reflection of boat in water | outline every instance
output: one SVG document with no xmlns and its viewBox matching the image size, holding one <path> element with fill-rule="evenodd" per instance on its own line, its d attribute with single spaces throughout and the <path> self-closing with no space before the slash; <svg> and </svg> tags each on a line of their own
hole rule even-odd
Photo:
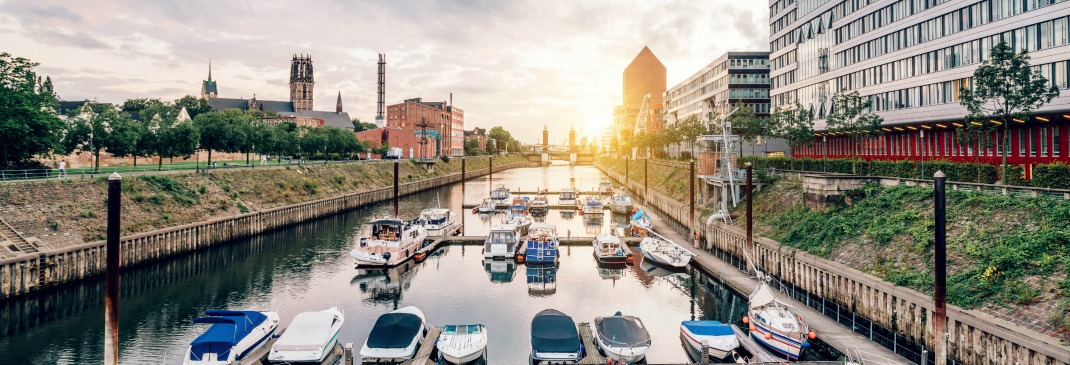
<svg viewBox="0 0 1070 365">
<path fill-rule="evenodd" d="M 530 296 L 542 296 L 554 294 L 557 288 L 556 280 L 557 265 L 526 265 L 526 276 L 528 288 L 528 292 Z"/>
<path fill-rule="evenodd" d="M 512 282 L 517 266 L 516 262 L 511 259 L 505 260 L 484 259 L 483 262 L 484 268 L 490 277 L 491 282 L 505 283 Z"/>
<path fill-rule="evenodd" d="M 623 264 L 599 264 L 597 268 L 598 273 L 600 278 L 604 280 L 610 280 L 615 284 L 616 281 L 623 278 L 625 275 L 625 270 L 626 266 Z"/>
<path fill-rule="evenodd" d="M 372 303 L 394 303 L 400 300 L 403 292 L 408 289 L 420 265 L 412 261 L 392 268 L 358 269 L 358 274 L 351 279 L 350 285 L 359 287 L 360 292 L 366 294 L 364 301 Z"/>
</svg>

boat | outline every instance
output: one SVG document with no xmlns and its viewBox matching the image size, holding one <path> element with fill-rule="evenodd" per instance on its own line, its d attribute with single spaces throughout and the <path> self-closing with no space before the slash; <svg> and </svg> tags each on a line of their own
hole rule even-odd
<svg viewBox="0 0 1070 365">
<path fill-rule="evenodd" d="M 357 267 L 391 267 L 396 266 L 412 258 L 422 246 L 427 236 L 426 230 L 423 226 L 404 221 L 394 217 L 375 219 L 369 223 L 371 230 L 370 236 L 361 238 L 358 247 L 350 252 L 350 256 L 356 260 Z"/>
<path fill-rule="evenodd" d="M 515 226 L 506 224 L 493 226 L 484 244 L 483 253 L 485 258 L 507 258 L 512 259 L 517 254 L 520 244 L 520 235 Z"/>
<path fill-rule="evenodd" d="M 474 361 L 484 355 L 488 341 L 486 329 L 483 324 L 471 324 L 467 325 L 444 325 L 439 336 L 436 345 L 441 358 L 451 363 L 458 364 L 463 364 Z"/>
<path fill-rule="evenodd" d="M 512 282 L 517 266 L 517 262 L 511 259 L 507 260 L 483 259 L 484 268 L 490 278 L 491 282 L 498 283 L 507 283 Z"/>
<path fill-rule="evenodd" d="M 338 335 L 344 321 L 344 313 L 336 306 L 322 311 L 304 312 L 297 315 L 275 343 L 268 355 L 268 360 L 272 363 L 290 364 L 295 363 L 322 363 L 333 350 L 338 340 Z"/>
<path fill-rule="evenodd" d="M 526 265 L 526 277 L 528 288 L 528 292 L 529 296 L 536 297 L 548 296 L 556 293 L 557 284 L 556 281 L 557 265 Z"/>
<path fill-rule="evenodd" d="M 775 293 L 768 283 L 769 279 L 768 275 L 758 271 L 758 284 L 749 297 L 749 310 L 744 322 L 749 324 L 750 336 L 758 343 L 771 350 L 776 354 L 792 360 L 798 360 L 803 349 L 811 346 L 807 338 L 813 338 L 817 335 L 811 332 L 801 316 L 793 312 L 791 307 L 777 300 Z"/>
<path fill-rule="evenodd" d="M 490 197 L 496 204 L 505 205 L 510 203 L 511 194 L 509 190 L 504 185 L 501 185 L 490 192 Z"/>
<path fill-rule="evenodd" d="M 497 210 L 497 206 L 493 199 L 489 198 L 484 199 L 476 209 L 477 213 L 492 213 Z"/>
<path fill-rule="evenodd" d="M 588 215 L 602 215 L 604 211 L 604 206 L 602 202 L 593 198 L 589 198 L 583 206 L 582 210 L 583 214 Z"/>
<path fill-rule="evenodd" d="M 504 224 L 514 225 L 521 235 L 528 234 L 529 229 L 532 224 L 532 219 L 525 214 L 524 210 L 518 209 L 513 209 L 511 206 L 508 214 L 503 221 Z"/>
<path fill-rule="evenodd" d="M 611 198 L 609 202 L 609 209 L 613 212 L 620 214 L 627 214 L 631 212 L 633 208 L 633 204 L 632 200 L 629 195 L 625 194 L 614 194 Z"/>
<path fill-rule="evenodd" d="M 525 262 L 530 264 L 551 263 L 557 263 L 560 257 L 559 252 L 559 239 L 554 225 L 543 223 L 531 224 L 528 237 L 525 243 Z"/>
<path fill-rule="evenodd" d="M 615 361 L 627 363 L 635 363 L 644 359 L 651 344 L 651 339 L 649 333 L 640 319 L 633 316 L 624 316 L 619 310 L 614 315 L 596 318 L 592 328 L 593 335 L 600 350 L 604 353 L 606 357 Z"/>
<path fill-rule="evenodd" d="M 631 254 L 631 250 L 617 237 L 613 235 L 602 234 L 595 237 L 592 243 L 594 249 L 593 253 L 599 264 L 615 264 L 626 263 L 628 258 Z"/>
<path fill-rule="evenodd" d="M 520 196 L 515 196 L 510 204 L 508 209 L 512 211 L 513 210 L 519 210 L 527 213 L 529 209 L 528 203 L 528 199 Z"/>
<path fill-rule="evenodd" d="M 686 267 L 692 258 L 693 253 L 672 241 L 653 232 L 650 236 L 643 238 L 638 247 L 646 259 L 654 263 L 676 268 Z"/>
<path fill-rule="evenodd" d="M 544 215 L 548 213 L 549 209 L 549 204 L 545 196 L 539 195 L 533 198 L 529 206 L 529 212 L 533 215 Z"/>
<path fill-rule="evenodd" d="M 268 342 L 269 338 L 275 334 L 279 323 L 279 315 L 275 312 L 244 311 L 222 310 L 208 310 L 205 317 L 200 317 L 193 320 L 194 324 L 210 324 L 209 328 L 192 341 L 182 363 L 188 365 L 199 364 L 232 364 L 248 358 L 255 351 Z"/>
<path fill-rule="evenodd" d="M 598 191 L 601 193 L 611 193 L 612 191 L 612 183 L 608 180 L 604 179 L 602 180 L 601 180 L 598 187 Z"/>
<path fill-rule="evenodd" d="M 739 341 L 736 337 L 730 325 L 722 323 L 718 321 L 682 321 L 680 329 L 681 335 L 692 352 L 702 355 L 703 343 L 706 347 L 706 355 L 711 359 L 723 360 L 740 345 Z"/>
<path fill-rule="evenodd" d="M 630 231 L 631 235 L 639 237 L 648 237 L 652 231 L 652 219 L 646 212 L 640 209 L 630 217 Z"/>
<path fill-rule="evenodd" d="M 577 201 L 578 195 L 575 188 L 567 187 L 562 190 L 559 194 L 558 203 L 563 208 L 573 207 L 577 206 Z"/>
<path fill-rule="evenodd" d="M 460 220 L 459 215 L 455 212 L 445 208 L 429 208 L 422 211 L 414 223 L 423 226 L 428 236 L 444 236 L 453 234 L 460 228 Z"/>
<path fill-rule="evenodd" d="M 425 316 L 417 307 L 408 306 L 380 316 L 372 327 L 367 339 L 359 353 L 364 362 L 401 362 L 412 359 L 418 349 L 420 343 L 426 332 Z"/>
<path fill-rule="evenodd" d="M 533 363 L 538 364 L 543 362 L 556 364 L 567 363 L 576 363 L 586 355 L 582 344 L 576 324 L 571 317 L 554 309 L 545 309 L 534 316 L 531 322 L 530 332 L 531 340 L 531 359 Z"/>
</svg>

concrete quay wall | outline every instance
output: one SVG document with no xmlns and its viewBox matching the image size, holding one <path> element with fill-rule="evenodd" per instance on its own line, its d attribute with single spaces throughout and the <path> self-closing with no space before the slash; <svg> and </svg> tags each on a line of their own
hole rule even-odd
<svg viewBox="0 0 1070 365">
<path fill-rule="evenodd" d="M 151 262 L 182 253 L 190 252 L 240 238 L 247 237 L 306 221 L 389 200 L 393 198 L 393 186 L 382 188 L 269 209 L 121 237 L 120 244 L 122 248 L 121 265 L 125 267 Z M 0 300 L 37 292 L 56 286 L 103 274 L 105 269 L 106 249 L 105 240 L 83 244 L 39 253 L 0 260 Z M 425 180 L 400 184 L 399 195 L 406 195 L 462 181 L 460 172 Z M 489 169 L 466 171 L 465 178 L 488 175 Z M 528 165 L 523 162 L 496 166 L 494 172 Z"/>
</svg>

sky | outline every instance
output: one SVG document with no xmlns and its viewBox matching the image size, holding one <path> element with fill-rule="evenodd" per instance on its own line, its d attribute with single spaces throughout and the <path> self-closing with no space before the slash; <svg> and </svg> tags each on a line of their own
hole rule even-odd
<svg viewBox="0 0 1070 365">
<path fill-rule="evenodd" d="M 288 100 L 289 62 L 294 54 L 311 54 L 315 70 L 315 109 L 333 111 L 339 91 L 350 117 L 373 122 L 376 110 L 377 54 L 386 53 L 386 105 L 418 96 L 430 101 L 447 101 L 452 91 L 454 104 L 465 111 L 465 130 L 501 125 L 523 143 L 536 143 L 544 125 L 549 126 L 551 143 L 564 143 L 570 127 L 592 136 L 611 122 L 613 106 L 621 103 L 623 69 L 645 45 L 667 66 L 669 88 L 697 72 L 726 51 L 768 51 L 767 0 L 482 0 L 342 1 L 96 0 L 92 1 L 0 0 L 0 50 L 41 63 L 37 73 L 50 76 L 61 99 L 119 103 L 132 98 L 161 98 L 169 101 L 186 94 L 199 95 L 201 82 L 207 75 L 210 58 L 220 97 Z"/>
</svg>

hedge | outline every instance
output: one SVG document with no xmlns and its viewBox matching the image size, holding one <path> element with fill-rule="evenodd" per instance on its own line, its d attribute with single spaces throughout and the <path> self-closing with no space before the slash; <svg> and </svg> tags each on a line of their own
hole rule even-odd
<svg viewBox="0 0 1070 365">
<path fill-rule="evenodd" d="M 741 158 L 740 162 L 751 162 L 756 169 L 767 169 L 771 167 L 784 170 L 815 171 L 824 171 L 835 173 L 852 174 L 852 162 L 857 162 L 858 175 L 867 176 L 876 176 L 918 179 L 922 177 L 922 165 L 919 161 L 902 160 L 898 161 L 837 159 L 792 159 L 784 157 L 769 157 L 750 156 Z M 924 162 L 925 178 L 930 179 L 934 172 L 942 170 L 950 181 L 986 183 L 991 184 L 997 181 L 997 166 L 979 163 L 957 162 L 942 160 L 932 160 Z"/>
<path fill-rule="evenodd" d="M 1041 187 L 1064 189 L 1070 189 L 1070 165 L 1062 163 L 1056 163 L 1052 164 L 1046 164 L 1036 165 L 1033 170 L 1033 178 L 1030 185 Z"/>
</svg>

